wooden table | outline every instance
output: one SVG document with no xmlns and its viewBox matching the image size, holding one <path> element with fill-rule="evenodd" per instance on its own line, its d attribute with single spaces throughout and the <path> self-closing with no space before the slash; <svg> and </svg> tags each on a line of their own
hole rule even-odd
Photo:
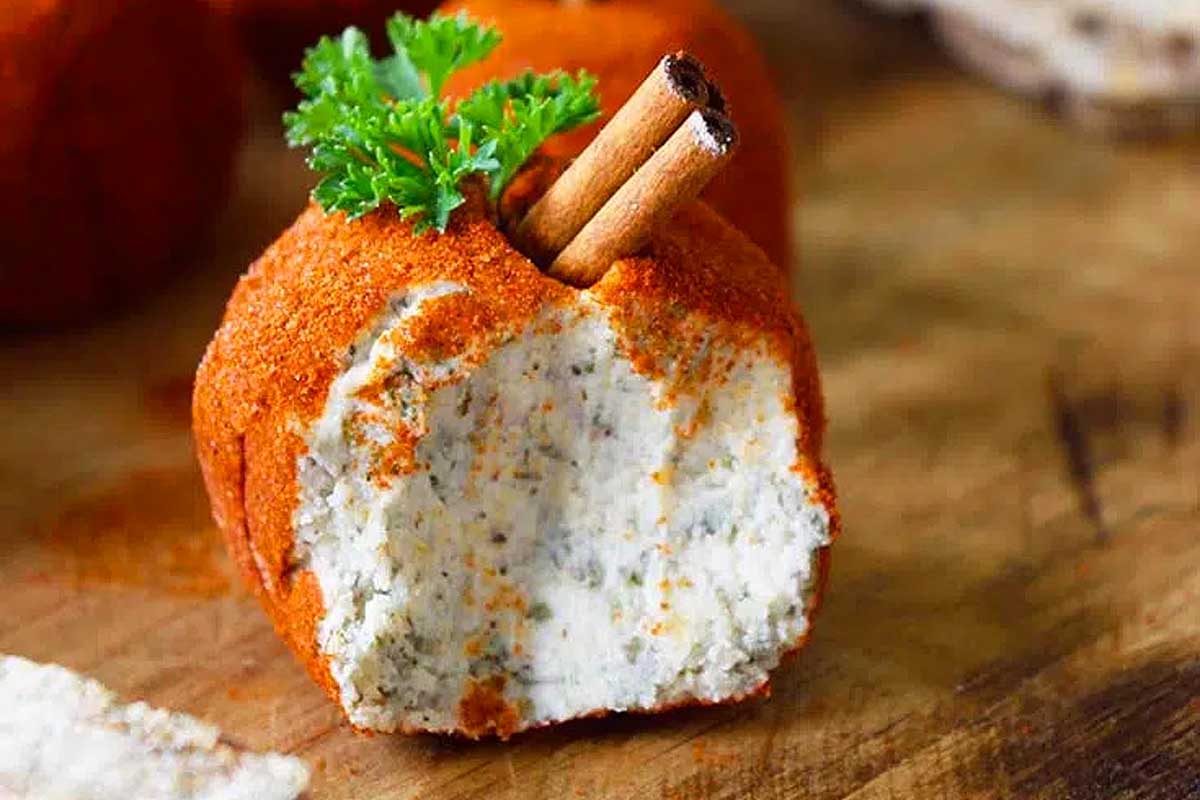
<svg viewBox="0 0 1200 800">
<path fill-rule="evenodd" d="M 188 380 L 236 275 L 299 208 L 310 178 L 279 142 L 276 118 L 264 114 L 246 147 L 238 193 L 201 264 L 150 303 L 106 323 L 61 334 L 0 339 L 0 620 L 0 650 L 82 669 L 125 695 L 198 714 L 249 746 L 293 751 L 314 765 L 313 798 L 1177 798 L 1200 797 L 1200 441 L 1194 417 L 1200 382 L 1200 144 L 1112 146 L 1069 131 L 1030 106 L 963 76 L 930 48 L 920 29 L 834 4 L 747 0 L 739 6 L 775 59 L 796 123 L 799 269 L 795 292 L 818 342 L 831 420 L 828 457 L 836 472 L 845 520 L 826 603 L 810 647 L 779 674 L 772 699 L 733 707 L 577 723 L 503 744 L 356 736 L 278 643 L 252 598 L 238 587 L 215 536 L 188 442 Z"/>
</svg>

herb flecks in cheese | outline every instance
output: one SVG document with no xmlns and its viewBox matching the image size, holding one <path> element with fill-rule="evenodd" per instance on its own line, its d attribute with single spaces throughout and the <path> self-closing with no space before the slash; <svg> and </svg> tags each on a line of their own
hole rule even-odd
<svg viewBox="0 0 1200 800">
<path fill-rule="evenodd" d="M 574 302 L 552 301 L 518 330 L 487 324 L 488 308 L 464 286 L 446 282 L 416 286 L 399 297 L 355 346 L 308 438 L 308 451 L 298 463 L 301 498 L 294 516 L 297 559 L 319 579 L 326 611 L 317 636 L 352 722 L 378 731 L 411 728 L 507 733 L 600 710 L 647 709 L 694 699 L 717 701 L 751 693 L 806 631 L 805 603 L 814 586 L 814 555 L 829 539 L 829 513 L 797 465 L 800 435 L 792 397 L 793 374 L 768 338 L 722 328 L 684 309 L 670 319 L 674 358 L 644 358 L 646 345 L 661 353 L 662 330 L 632 324 L 584 291 Z M 451 327 L 481 332 L 467 339 L 430 323 L 449 313 L 485 323 Z"/>
</svg>

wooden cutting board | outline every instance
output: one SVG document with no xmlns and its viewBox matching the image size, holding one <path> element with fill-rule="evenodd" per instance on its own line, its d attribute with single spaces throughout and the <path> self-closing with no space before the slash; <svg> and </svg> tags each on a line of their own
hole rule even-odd
<svg viewBox="0 0 1200 800">
<path fill-rule="evenodd" d="M 580 722 L 500 744 L 354 735 L 276 640 L 254 601 L 238 586 L 217 540 L 189 446 L 189 379 L 236 275 L 300 208 L 310 177 L 280 143 L 275 113 L 264 110 L 241 159 L 240 188 L 208 250 L 170 290 L 121 318 L 60 334 L 0 340 L 0 650 L 81 669 L 126 695 L 200 715 L 248 746 L 294 752 L 314 766 L 314 798 L 1200 798 L 1200 427 L 1200 144 L 1114 146 L 1071 132 L 1029 106 L 963 76 L 930 48 L 920 29 L 833 4 L 746 0 L 738 8 L 765 37 L 796 121 L 799 265 L 795 292 L 818 341 L 830 417 L 828 459 L 835 469 L 846 526 L 813 642 L 777 678 L 773 698 L 732 707 Z"/>
</svg>

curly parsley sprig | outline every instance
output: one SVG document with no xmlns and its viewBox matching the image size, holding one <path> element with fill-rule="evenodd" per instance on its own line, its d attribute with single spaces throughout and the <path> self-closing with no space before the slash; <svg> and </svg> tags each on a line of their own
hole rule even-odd
<svg viewBox="0 0 1200 800">
<path fill-rule="evenodd" d="M 404 218 L 413 218 L 418 232 L 432 226 L 444 232 L 451 212 L 464 202 L 461 184 L 470 175 L 485 176 L 493 203 L 524 162 L 549 137 L 590 122 L 600 115 L 594 77 L 582 71 L 573 76 L 560 70 L 543 76 L 528 72 L 512 80 L 488 82 L 454 105 L 441 96 L 446 82 L 456 71 L 487 58 L 501 41 L 497 30 L 474 22 L 462 14 L 451 18 L 435 14 L 425 22 L 398 14 L 388 21 L 387 31 L 394 53 L 382 60 L 373 59 L 366 36 L 353 26 L 336 39 L 325 37 L 307 51 L 301 71 L 293 79 L 305 97 L 284 119 L 289 145 L 310 147 L 309 166 L 323 175 L 312 195 L 327 212 L 340 211 L 355 219 L 390 201 Z"/>
</svg>

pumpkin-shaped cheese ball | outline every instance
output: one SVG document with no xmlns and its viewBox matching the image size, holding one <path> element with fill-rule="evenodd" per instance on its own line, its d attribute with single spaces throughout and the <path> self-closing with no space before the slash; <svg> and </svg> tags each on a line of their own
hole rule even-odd
<svg viewBox="0 0 1200 800">
<path fill-rule="evenodd" d="M 360 729 L 500 734 L 609 710 L 643 710 L 736 699 L 765 690 L 770 670 L 805 639 L 823 580 L 835 509 L 820 455 L 822 413 L 813 354 L 803 325 L 790 308 L 782 277 L 749 240 L 701 204 L 686 207 L 643 257 L 620 261 L 590 290 L 571 289 L 544 275 L 476 211 L 462 213 L 445 234 L 418 237 L 388 209 L 355 222 L 310 207 L 242 279 L 198 374 L 194 406 L 197 446 L 216 515 L 239 564 L 293 650 Z"/>
<path fill-rule="evenodd" d="M 706 104 L 710 92 L 685 53 L 666 57 L 588 151 L 533 205 L 541 171 L 556 176 L 562 164 L 543 163 L 512 184 L 505 199 L 515 208 L 537 207 L 565 187 L 592 186 L 570 209 L 600 206 L 542 271 L 496 227 L 505 182 L 549 134 L 586 123 L 597 111 L 589 82 L 568 75 L 482 88 L 458 106 L 434 102 L 449 63 L 483 59 L 496 43 L 491 32 L 466 21 L 438 17 L 422 24 L 399 18 L 391 30 L 401 58 L 374 62 L 356 30 L 322 43 L 307 59 L 300 84 L 309 96 L 287 120 L 291 141 L 310 145 L 325 174 L 307 211 L 257 261 L 237 287 L 197 375 L 193 410 L 197 450 L 216 517 L 232 553 L 285 639 L 356 727 L 380 731 L 432 731 L 496 737 L 585 715 L 735 700 L 765 690 L 771 669 L 806 639 L 825 577 L 828 548 L 838 525 L 831 484 L 820 455 L 824 419 L 813 352 L 803 324 L 789 302 L 785 278 L 756 245 L 694 196 L 737 144 L 734 123 Z M 603 171 L 578 178 L 580 165 L 605 163 L 630 158 L 614 188 Z M 643 121 L 648 95 L 678 113 Z"/>
<path fill-rule="evenodd" d="M 607 118 L 628 99 L 663 53 L 685 49 L 700 59 L 719 80 L 745 143 L 727 168 L 711 182 L 703 197 L 765 250 L 770 260 L 786 271 L 791 265 L 790 141 L 780 100 L 763 57 L 752 37 L 712 0 L 452 0 L 441 7 L 443 14 L 463 10 L 495 25 L 505 38 L 492 58 L 460 74 L 450 89 L 461 91 L 492 77 L 509 78 L 525 70 L 584 69 L 598 76 L 602 106 Z M 548 142 L 548 153 L 571 157 L 583 149 L 595 134 L 601 122 Z"/>
<path fill-rule="evenodd" d="M 88 0 L 9 0 L 0 18 L 0 215 L 0 326 L 40 324 L 74 320 L 91 309 L 127 297 L 174 270 L 222 205 L 228 184 L 242 116 L 234 51 L 224 27 L 202 0 Z"/>
</svg>

